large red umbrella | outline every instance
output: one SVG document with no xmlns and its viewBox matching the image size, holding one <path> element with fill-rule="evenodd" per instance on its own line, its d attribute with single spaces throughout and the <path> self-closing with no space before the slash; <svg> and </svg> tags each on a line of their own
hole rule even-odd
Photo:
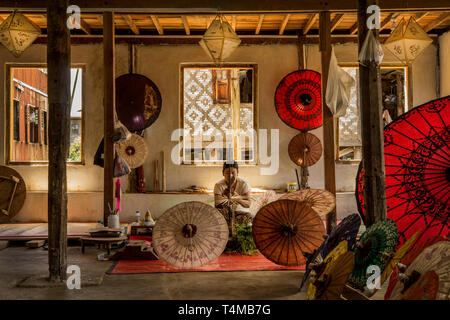
<svg viewBox="0 0 450 320">
<path fill-rule="evenodd" d="M 449 233 L 450 199 L 450 129 L 450 95 L 416 107 L 404 114 L 384 128 L 384 141 L 386 188 L 387 218 L 394 220 L 398 226 L 399 238 L 399 246 L 408 239 L 417 231 L 422 230 L 413 246 L 431 237 L 440 235 L 446 237 Z M 364 200 L 363 196 L 362 163 L 360 165 L 357 177 L 356 197 L 359 211 L 364 219 Z"/>
<path fill-rule="evenodd" d="M 321 93 L 321 76 L 318 72 L 310 70 L 297 70 L 284 77 L 277 87 L 275 94 L 275 104 L 276 110 L 281 120 L 291 127 L 301 130 L 311 130 L 321 126 L 323 122 L 322 116 Z"/>
</svg>

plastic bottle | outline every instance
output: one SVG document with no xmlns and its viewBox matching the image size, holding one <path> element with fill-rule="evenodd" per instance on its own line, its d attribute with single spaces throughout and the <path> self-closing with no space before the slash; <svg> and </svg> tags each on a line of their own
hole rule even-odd
<svg viewBox="0 0 450 320">
<path fill-rule="evenodd" d="M 140 210 L 136 210 L 137 225 L 140 225 Z"/>
</svg>

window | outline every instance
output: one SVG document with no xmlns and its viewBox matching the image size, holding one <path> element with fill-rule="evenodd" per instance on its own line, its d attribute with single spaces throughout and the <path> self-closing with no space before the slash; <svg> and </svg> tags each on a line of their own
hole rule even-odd
<svg viewBox="0 0 450 320">
<path fill-rule="evenodd" d="M 7 163 L 44 163 L 48 161 L 48 111 L 47 70 L 44 65 L 7 65 L 7 78 L 10 90 L 7 92 L 10 108 L 7 115 L 11 130 L 7 130 L 6 138 L 8 146 L 6 156 Z M 82 162 L 82 142 L 83 123 L 82 119 L 83 93 L 83 67 L 76 67 L 71 68 L 71 88 L 72 102 L 70 115 L 71 119 L 69 162 Z"/>
<path fill-rule="evenodd" d="M 360 161 L 362 157 L 361 122 L 357 96 L 359 83 L 358 76 L 358 67 L 344 67 L 343 69 L 351 75 L 355 80 L 355 86 L 351 88 L 350 95 L 350 102 L 345 115 L 338 120 L 339 127 L 337 139 L 338 144 L 337 153 L 337 160 L 342 161 Z M 381 75 L 383 114 L 383 120 L 385 125 L 394 120 L 406 111 L 407 102 L 406 83 L 406 67 L 381 67 L 380 71 Z"/>
<path fill-rule="evenodd" d="M 246 65 L 244 66 L 226 66 L 221 68 L 205 66 L 185 66 L 181 67 L 182 83 L 182 126 L 184 130 L 183 139 L 183 164 L 207 164 L 218 165 L 230 158 L 240 163 L 251 164 L 256 164 L 256 153 L 255 138 L 257 126 L 256 121 L 256 104 L 255 97 L 256 65 Z"/>
</svg>

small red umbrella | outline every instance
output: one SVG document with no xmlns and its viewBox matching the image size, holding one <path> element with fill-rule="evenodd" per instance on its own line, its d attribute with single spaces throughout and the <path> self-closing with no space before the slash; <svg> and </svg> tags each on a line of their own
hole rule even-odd
<svg viewBox="0 0 450 320">
<path fill-rule="evenodd" d="M 399 240 L 398 247 L 402 244 L 418 230 L 422 230 L 412 247 L 433 236 L 448 236 L 450 229 L 450 130 L 450 95 L 427 103 L 412 109 L 399 117 L 384 128 L 385 179 L 386 191 L 387 218 L 394 220 L 398 226 Z M 357 175 L 356 196 L 359 211 L 364 221 L 364 200 L 363 193 L 362 164 Z"/>
<path fill-rule="evenodd" d="M 321 126 L 323 122 L 322 115 L 321 92 L 321 76 L 318 72 L 310 70 L 297 70 L 284 77 L 277 87 L 275 95 L 275 104 L 276 110 L 281 120 L 291 127 L 301 130 L 311 130 Z"/>
</svg>

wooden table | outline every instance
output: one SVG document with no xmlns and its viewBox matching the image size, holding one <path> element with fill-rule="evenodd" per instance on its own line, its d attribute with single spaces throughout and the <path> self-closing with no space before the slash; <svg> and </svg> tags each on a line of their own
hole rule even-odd
<svg viewBox="0 0 450 320">
<path fill-rule="evenodd" d="M 85 251 L 85 244 L 88 243 L 94 243 L 98 245 L 98 246 L 103 245 L 107 250 L 107 254 L 110 255 L 111 249 L 111 244 L 116 243 L 120 243 L 128 239 L 128 237 L 126 236 L 121 236 L 119 237 L 103 238 L 87 237 L 83 237 L 80 239 L 81 243 L 82 252 L 84 255 Z"/>
</svg>

